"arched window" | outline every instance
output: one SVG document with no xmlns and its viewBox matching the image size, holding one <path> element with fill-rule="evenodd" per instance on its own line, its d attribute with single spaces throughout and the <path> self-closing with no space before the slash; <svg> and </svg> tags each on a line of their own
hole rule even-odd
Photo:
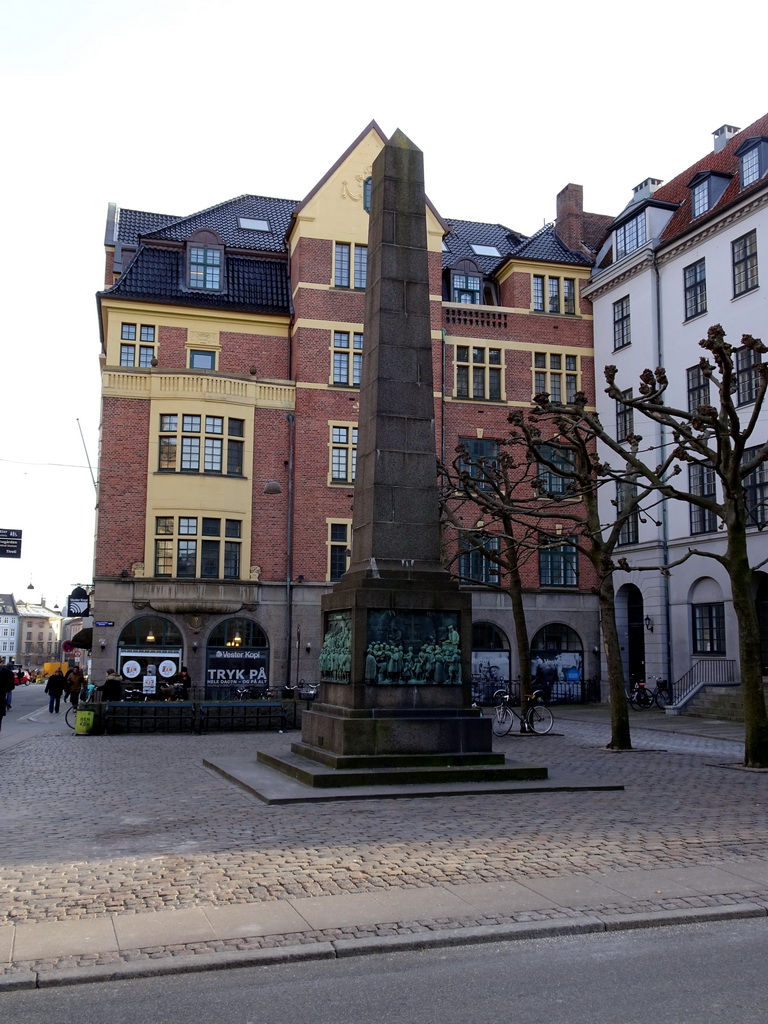
<svg viewBox="0 0 768 1024">
<path fill-rule="evenodd" d="M 539 630 L 534 637 L 531 647 L 532 684 L 536 687 L 543 689 L 548 699 L 567 699 L 575 696 L 575 690 L 580 689 L 583 679 L 583 644 L 578 634 L 570 627 L 562 623 L 551 623 Z"/>
<path fill-rule="evenodd" d="M 474 698 L 484 703 L 491 703 L 494 691 L 501 688 L 508 688 L 510 683 L 510 645 L 506 634 L 494 624 L 489 622 L 475 622 L 472 628 L 472 684 Z"/>
<path fill-rule="evenodd" d="M 221 646 L 251 648 L 260 648 L 269 646 L 266 635 L 259 625 L 252 620 L 242 617 L 238 617 L 225 620 L 219 623 L 210 634 L 208 641 L 208 647 Z"/>
</svg>

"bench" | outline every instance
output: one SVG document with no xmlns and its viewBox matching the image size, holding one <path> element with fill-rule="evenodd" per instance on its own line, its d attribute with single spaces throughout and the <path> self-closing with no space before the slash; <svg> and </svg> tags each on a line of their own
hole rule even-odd
<svg viewBox="0 0 768 1024">
<path fill-rule="evenodd" d="M 194 701 L 178 701 L 176 702 L 105 702 L 104 719 L 105 732 L 109 734 L 119 733 L 174 732 L 193 732 L 195 728 L 196 712 Z"/>
<path fill-rule="evenodd" d="M 282 732 L 286 727 L 286 709 L 281 701 L 201 701 L 198 705 L 198 715 L 197 730 L 199 734 L 205 731 L 246 731 L 252 729 L 267 728 L 271 729 L 276 727 Z"/>
</svg>

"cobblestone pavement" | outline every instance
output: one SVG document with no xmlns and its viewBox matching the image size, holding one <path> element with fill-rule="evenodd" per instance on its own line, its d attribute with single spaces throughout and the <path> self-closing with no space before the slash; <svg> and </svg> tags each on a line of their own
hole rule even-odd
<svg viewBox="0 0 768 1024">
<path fill-rule="evenodd" d="M 255 757 L 255 749 L 282 749 L 298 734 L 250 734 L 84 737 L 44 734 L 0 753 L 4 795 L 1 838 L 0 924 L 140 913 L 154 910 L 281 900 L 297 897 L 572 875 L 605 870 L 733 864 L 746 859 L 768 860 L 768 774 L 732 769 L 743 755 L 741 743 L 637 728 L 632 752 L 616 753 L 604 749 L 610 733 L 606 722 L 581 720 L 576 712 L 557 723 L 557 734 L 544 737 L 511 735 L 495 742 L 510 758 L 546 765 L 580 779 L 624 784 L 624 791 L 542 793 L 265 805 L 201 766 L 203 756 Z M 598 908 L 582 907 L 460 921 L 404 921 L 392 925 L 244 939 L 71 958 L 60 967 L 334 939 L 573 916 Z M 745 892 L 599 908 L 610 913 L 749 902 L 768 905 L 768 894 L 745 886 Z M 52 966 L 48 963 L 13 964 L 8 971 Z"/>
</svg>

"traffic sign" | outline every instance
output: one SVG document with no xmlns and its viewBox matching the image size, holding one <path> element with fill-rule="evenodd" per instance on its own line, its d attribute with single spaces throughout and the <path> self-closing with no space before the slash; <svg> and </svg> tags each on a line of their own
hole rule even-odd
<svg viewBox="0 0 768 1024">
<path fill-rule="evenodd" d="M 0 529 L 0 558 L 21 558 L 22 530 Z"/>
</svg>

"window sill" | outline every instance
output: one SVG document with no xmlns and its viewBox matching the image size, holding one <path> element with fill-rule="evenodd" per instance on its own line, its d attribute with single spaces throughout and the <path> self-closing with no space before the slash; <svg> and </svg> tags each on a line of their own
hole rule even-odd
<svg viewBox="0 0 768 1024">
<path fill-rule="evenodd" d="M 708 311 L 705 309 L 701 311 L 684 318 L 683 322 L 681 323 L 686 324 L 692 322 L 702 317 L 707 315 Z"/>
<path fill-rule="evenodd" d="M 757 291 L 759 291 L 759 284 L 751 288 L 746 289 L 743 291 L 733 295 L 731 301 L 736 301 L 741 298 L 748 295 L 752 294 Z"/>
</svg>

